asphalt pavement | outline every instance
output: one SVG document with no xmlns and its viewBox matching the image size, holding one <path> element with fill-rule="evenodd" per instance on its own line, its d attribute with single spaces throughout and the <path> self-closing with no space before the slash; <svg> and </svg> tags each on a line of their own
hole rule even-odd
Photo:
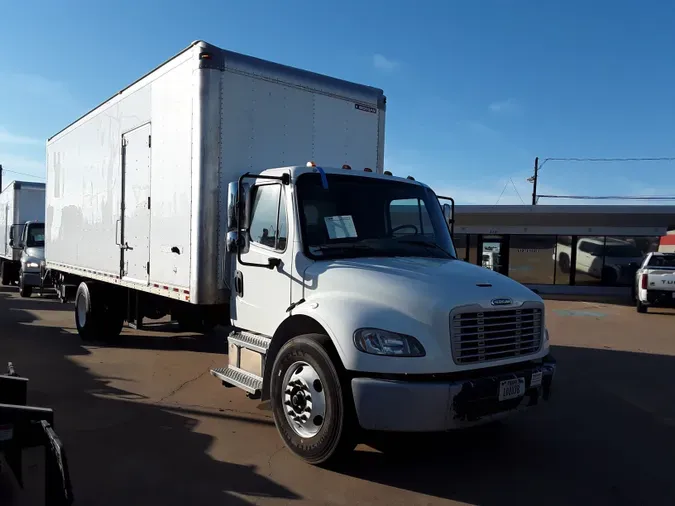
<svg viewBox="0 0 675 506">
<path fill-rule="evenodd" d="M 76 333 L 72 306 L 47 298 L 19 299 L 16 288 L 1 287 L 0 292 L 0 365 L 12 360 L 17 372 L 29 378 L 29 403 L 54 408 L 56 429 L 66 446 L 76 505 L 245 505 L 249 504 L 396 505 L 466 504 L 485 505 L 675 505 L 675 312 L 666 310 L 642 315 L 624 303 L 562 300 L 547 300 L 547 320 L 558 365 L 551 402 L 497 426 L 439 435 L 378 437 L 359 447 L 341 467 L 329 470 L 307 465 L 287 452 L 276 432 L 269 411 L 237 389 L 225 389 L 207 372 L 213 366 L 226 364 L 225 330 L 208 337 L 176 333 L 171 324 L 161 323 L 147 333 L 126 329 L 116 342 L 83 344 Z M 24 462 L 26 488 L 21 492 L 5 469 L 0 475 L 0 505 L 42 504 L 42 453 L 30 450 Z"/>
</svg>

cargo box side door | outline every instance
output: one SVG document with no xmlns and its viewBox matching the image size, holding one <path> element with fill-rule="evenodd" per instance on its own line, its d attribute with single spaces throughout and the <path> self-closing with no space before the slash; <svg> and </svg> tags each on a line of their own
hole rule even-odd
<svg viewBox="0 0 675 506">
<path fill-rule="evenodd" d="M 121 237 L 119 243 L 121 256 L 120 261 L 121 277 L 126 280 L 147 284 L 149 280 L 150 223 L 151 219 L 150 209 L 151 169 L 151 126 L 149 123 L 122 135 L 123 152 L 122 163 L 122 201 L 120 233 Z"/>
</svg>

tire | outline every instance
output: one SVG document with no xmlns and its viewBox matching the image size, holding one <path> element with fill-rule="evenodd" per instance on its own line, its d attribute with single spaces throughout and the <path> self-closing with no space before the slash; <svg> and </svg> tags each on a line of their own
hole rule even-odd
<svg viewBox="0 0 675 506">
<path fill-rule="evenodd" d="M 8 262 L 4 261 L 0 261 L 0 284 L 3 286 L 8 286 L 10 285 L 12 281 L 9 275 L 8 274 L 9 269 L 8 266 Z"/>
<path fill-rule="evenodd" d="M 647 313 L 648 307 L 645 305 L 638 299 L 636 303 L 636 309 L 638 313 Z"/>
<path fill-rule="evenodd" d="M 327 336 L 320 334 L 308 334 L 290 339 L 279 351 L 274 362 L 271 375 L 271 405 L 275 424 L 286 446 L 296 455 L 310 464 L 319 465 L 333 464 L 356 447 L 357 425 L 353 401 L 349 390 L 345 389 L 339 373 L 342 369 L 336 354 L 329 351 L 330 342 Z M 308 418 L 300 428 L 288 418 L 292 415 L 298 417 L 304 413 L 308 406 L 314 411 L 310 412 Z M 314 414 L 320 411 L 322 397 L 324 402 L 323 416 Z M 303 398 L 295 405 L 297 395 Z M 312 372 L 316 374 L 316 380 L 312 380 Z"/>
<path fill-rule="evenodd" d="M 32 294 L 33 289 L 32 286 L 26 286 L 23 281 L 23 274 L 21 271 L 19 274 L 19 292 L 21 297 L 24 298 L 30 298 Z"/>
<path fill-rule="evenodd" d="M 565 274 L 569 274 L 570 270 L 570 259 L 568 255 L 564 253 L 563 252 L 560 256 L 559 261 L 559 267 L 561 272 Z"/>
<path fill-rule="evenodd" d="M 114 298 L 113 293 L 91 283 L 81 282 L 77 290 L 75 300 L 75 319 L 78 332 L 83 341 L 89 341 L 97 338 L 105 340 L 119 336 L 124 322 L 123 314 L 120 306 Z"/>
</svg>

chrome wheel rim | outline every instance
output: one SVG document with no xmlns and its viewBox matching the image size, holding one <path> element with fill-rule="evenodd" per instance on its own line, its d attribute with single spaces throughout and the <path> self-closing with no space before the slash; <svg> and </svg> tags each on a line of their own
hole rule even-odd
<svg viewBox="0 0 675 506">
<path fill-rule="evenodd" d="M 326 403 L 323 383 L 316 370 L 306 362 L 299 361 L 292 364 L 287 370 L 283 378 L 282 389 L 283 408 L 286 419 L 293 430 L 298 436 L 305 438 L 314 437 L 320 430 L 325 420 Z"/>
</svg>

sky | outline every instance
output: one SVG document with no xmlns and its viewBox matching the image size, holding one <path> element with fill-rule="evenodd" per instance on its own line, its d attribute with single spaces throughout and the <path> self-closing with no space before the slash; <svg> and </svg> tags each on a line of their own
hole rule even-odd
<svg viewBox="0 0 675 506">
<path fill-rule="evenodd" d="M 534 158 L 632 158 L 675 157 L 675 2 L 642 1 L 424 0 L 313 1 L 174 1 L 119 0 L 115 2 L 0 0 L 0 162 L 7 171 L 3 179 L 45 180 L 45 139 L 199 38 L 219 47 L 384 89 L 388 100 L 384 167 L 398 175 L 410 175 L 464 204 L 530 204 Z M 675 195 L 675 161 L 641 162 L 577 162 L 549 160 L 541 166 L 538 193 L 546 195 Z M 616 202 L 540 199 L 539 204 Z"/>
</svg>

